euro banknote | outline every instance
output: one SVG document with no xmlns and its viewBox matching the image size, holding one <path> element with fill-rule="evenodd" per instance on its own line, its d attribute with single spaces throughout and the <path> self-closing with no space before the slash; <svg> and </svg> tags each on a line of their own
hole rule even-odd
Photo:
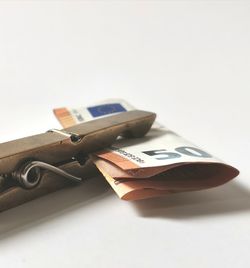
<svg viewBox="0 0 250 268">
<path fill-rule="evenodd" d="M 146 136 L 142 138 L 132 139 L 118 139 L 111 147 L 91 155 L 92 160 L 121 199 L 128 200 L 135 200 L 159 196 L 171 193 L 196 190 L 200 190 L 218 186 L 227 182 L 239 174 L 238 170 L 216 158 L 211 154 L 183 138 L 173 131 L 156 122 Z M 80 123 L 116 113 L 129 111 L 135 108 L 124 100 L 115 99 L 105 101 L 88 107 L 74 108 L 63 108 L 55 109 L 54 112 L 58 119 L 64 127 L 68 127 L 74 124 Z"/>
</svg>

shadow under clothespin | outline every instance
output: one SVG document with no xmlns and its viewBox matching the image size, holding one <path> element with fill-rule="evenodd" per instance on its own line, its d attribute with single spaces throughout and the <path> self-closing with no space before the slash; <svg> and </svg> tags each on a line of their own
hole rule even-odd
<svg viewBox="0 0 250 268">
<path fill-rule="evenodd" d="M 76 187 L 66 188 L 60 191 L 47 195 L 4 212 L 0 214 L 0 241 L 4 239 L 19 233 L 38 226 L 40 224 L 45 223 L 61 216 L 72 212 L 79 209 L 83 209 L 87 206 L 106 198 L 112 194 L 112 190 L 106 181 L 100 176 L 95 177 L 87 180 L 83 183 Z"/>
</svg>

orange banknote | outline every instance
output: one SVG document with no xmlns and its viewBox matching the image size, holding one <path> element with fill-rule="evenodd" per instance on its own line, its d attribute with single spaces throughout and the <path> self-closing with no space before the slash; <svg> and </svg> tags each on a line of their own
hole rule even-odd
<svg viewBox="0 0 250 268">
<path fill-rule="evenodd" d="M 125 200 L 135 200 L 159 196 L 178 192 L 200 190 L 218 186 L 224 184 L 238 175 L 240 171 L 216 158 L 206 151 L 181 137 L 179 135 L 157 123 L 155 123 L 152 128 L 146 136 L 142 138 L 130 139 L 118 139 L 111 147 L 99 152 L 92 154 L 91 158 L 97 167 L 115 191 L 119 197 Z M 123 100 L 110 100 L 87 107 L 54 109 L 54 112 L 58 119 L 64 127 L 109 115 L 134 109 L 135 108 Z"/>
</svg>

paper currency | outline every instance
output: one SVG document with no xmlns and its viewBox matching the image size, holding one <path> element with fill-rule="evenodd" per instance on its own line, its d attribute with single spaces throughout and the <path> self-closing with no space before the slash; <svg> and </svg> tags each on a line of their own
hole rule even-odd
<svg viewBox="0 0 250 268">
<path fill-rule="evenodd" d="M 57 108 L 53 110 L 55 115 L 64 128 L 70 127 L 76 124 L 77 124 L 103 117 L 110 115 L 116 114 L 122 112 L 133 110 L 135 109 L 134 107 L 125 101 L 120 99 L 109 99 L 99 103 L 95 103 L 94 105 L 88 107 L 68 108 L 64 107 L 60 108 Z"/>
<path fill-rule="evenodd" d="M 110 147 L 91 156 L 93 161 L 120 198 L 127 200 L 135 200 L 164 195 L 170 193 L 205 189 L 217 186 L 225 183 L 239 174 L 238 170 L 224 163 L 210 154 L 184 139 L 169 129 L 164 128 L 157 122 L 145 137 L 137 139 L 120 139 Z M 85 121 L 91 120 L 119 112 L 124 112 L 135 108 L 123 100 L 110 100 L 86 108 L 72 109 L 63 108 L 65 114 L 66 110 L 69 115 L 65 116 L 57 109 L 54 110 L 55 114 L 64 127 Z"/>
<path fill-rule="evenodd" d="M 121 99 L 108 99 L 106 100 L 87 107 L 69 108 L 65 107 L 59 108 L 54 109 L 53 111 L 56 117 L 64 128 L 70 127 L 80 123 L 93 120 L 107 116 L 113 115 L 119 113 L 128 111 L 135 110 L 135 107 L 130 104 L 126 101 Z M 161 128 L 162 126 L 158 123 L 154 123 L 153 126 L 155 128 Z"/>
</svg>

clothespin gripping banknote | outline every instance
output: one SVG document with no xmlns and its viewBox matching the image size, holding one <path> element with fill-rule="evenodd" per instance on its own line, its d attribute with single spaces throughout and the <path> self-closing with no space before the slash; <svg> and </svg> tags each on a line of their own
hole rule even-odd
<svg viewBox="0 0 250 268">
<path fill-rule="evenodd" d="M 128 200 L 134 200 L 160 196 L 172 193 L 207 189 L 221 185 L 231 180 L 239 174 L 238 170 L 216 158 L 209 153 L 181 137 L 177 134 L 158 123 L 154 123 L 154 125 L 145 137 L 134 139 L 119 139 L 111 146 L 90 155 L 94 163 L 121 199 Z M 123 112 L 134 110 L 135 108 L 124 100 L 113 100 L 105 101 L 88 107 L 72 108 L 60 108 L 54 110 L 55 115 L 64 127 L 71 126 L 82 122 L 104 117 Z"/>
</svg>

